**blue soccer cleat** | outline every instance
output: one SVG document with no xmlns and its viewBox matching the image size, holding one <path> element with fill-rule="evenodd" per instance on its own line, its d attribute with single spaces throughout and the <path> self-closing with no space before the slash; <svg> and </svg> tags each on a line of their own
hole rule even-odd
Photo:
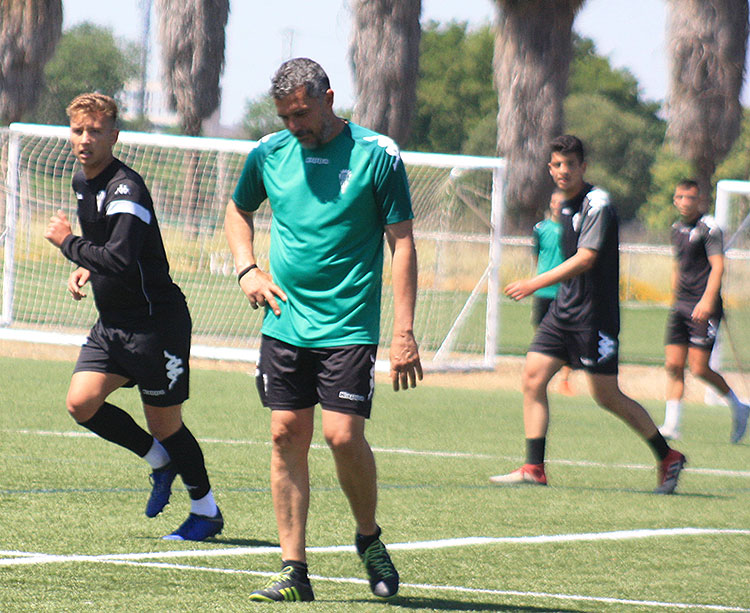
<svg viewBox="0 0 750 613">
<path fill-rule="evenodd" d="M 171 494 L 171 486 L 178 473 L 172 468 L 172 464 L 169 463 L 163 467 L 158 469 L 154 469 L 150 476 L 152 486 L 152 490 L 145 511 L 146 516 L 152 518 L 157 516 L 169 502 Z"/>
<path fill-rule="evenodd" d="M 190 513 L 185 522 L 176 530 L 172 533 L 163 537 L 164 540 L 178 540 L 201 541 L 218 534 L 222 532 L 224 525 L 223 516 L 218 508 L 215 516 L 211 517 Z"/>
</svg>

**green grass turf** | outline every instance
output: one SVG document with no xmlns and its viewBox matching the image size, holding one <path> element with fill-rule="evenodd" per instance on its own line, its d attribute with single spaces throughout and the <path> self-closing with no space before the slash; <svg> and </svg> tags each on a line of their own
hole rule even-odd
<svg viewBox="0 0 750 613">
<path fill-rule="evenodd" d="M 64 400 L 72 363 L 1 358 L 0 363 L 0 611 L 70 612 L 250 611 L 267 607 L 246 601 L 248 593 L 266 581 L 259 573 L 278 570 L 278 553 L 208 556 L 204 552 L 278 544 L 268 484 L 268 413 L 259 404 L 252 377 L 247 373 L 195 370 L 184 419 L 201 442 L 217 500 L 227 521 L 223 534 L 209 543 L 183 543 L 159 540 L 185 519 L 189 505 L 183 488 L 176 486 L 170 506 L 154 520 L 142 514 L 149 490 L 146 465 L 126 451 L 85 434 L 66 414 Z M 750 529 L 750 444 L 729 445 L 729 411 L 724 407 L 687 405 L 681 448 L 691 461 L 675 496 L 655 497 L 653 459 L 648 447 L 615 418 L 597 409 L 587 397 L 565 398 L 552 393 L 552 421 L 548 446 L 550 487 L 492 487 L 487 476 L 518 467 L 524 446 L 519 393 L 423 387 L 397 393 L 379 385 L 368 436 L 377 456 L 380 483 L 379 518 L 386 544 L 472 537 L 518 537 L 675 528 Z M 386 605 L 371 596 L 367 585 L 351 581 L 365 576 L 353 552 L 310 552 L 309 560 L 317 601 L 305 606 L 314 611 L 420 611 L 625 612 L 685 610 L 663 604 L 649 606 L 645 601 L 749 609 L 750 534 L 668 535 L 638 539 L 545 542 L 513 542 L 391 550 L 404 582 L 400 594 Z M 308 531 L 308 547 L 352 544 L 353 524 L 328 452 L 318 432 L 311 451 L 312 499 Z M 191 557 L 135 559 L 127 563 L 70 557 L 174 551 L 195 551 Z M 120 390 L 112 398 L 142 421 L 136 391 Z M 24 553 L 66 556 L 65 560 L 10 565 Z M 649 408 L 659 420 L 663 411 L 652 402 Z"/>
</svg>

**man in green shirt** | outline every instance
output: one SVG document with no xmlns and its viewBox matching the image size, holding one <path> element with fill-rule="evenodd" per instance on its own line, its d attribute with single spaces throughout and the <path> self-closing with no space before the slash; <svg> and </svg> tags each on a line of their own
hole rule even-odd
<svg viewBox="0 0 750 613">
<path fill-rule="evenodd" d="M 561 244 L 562 228 L 560 217 L 564 195 L 559 189 L 555 189 L 550 198 L 548 216 L 533 227 L 533 251 L 537 261 L 536 274 L 541 274 L 556 267 L 564 261 L 564 257 Z M 556 296 L 559 288 L 559 283 L 538 289 L 533 295 L 532 312 L 532 324 L 536 330 Z M 567 365 L 560 369 L 560 380 L 559 392 L 570 397 L 574 393 L 570 383 L 571 367 Z"/>
<path fill-rule="evenodd" d="M 412 230 L 412 210 L 405 170 L 396 144 L 390 139 L 337 117 L 333 111 L 333 95 L 327 75 L 317 63 L 303 57 L 284 62 L 272 79 L 271 93 L 286 130 L 264 137 L 249 154 L 226 215 L 225 229 L 241 287 L 253 308 L 265 308 L 260 355 L 256 378 L 261 399 L 271 410 L 272 447 L 271 486 L 282 553 L 282 569 L 265 587 L 250 594 L 251 601 L 314 600 L 307 573 L 305 531 L 309 500 L 308 452 L 313 430 L 314 404 L 321 404 L 323 434 L 333 454 L 339 480 L 357 523 L 356 544 L 375 595 L 388 598 L 398 592 L 399 576 L 380 538 L 381 531 L 375 519 L 377 489 L 375 459 L 364 435 L 374 389 L 374 366 L 379 334 L 384 234 L 392 255 L 392 284 L 394 299 L 394 325 L 390 356 L 393 390 L 414 387 L 423 374 L 413 328 L 417 283 L 416 253 Z M 267 198 L 273 213 L 268 273 L 258 267 L 253 247 L 253 213 Z"/>
</svg>

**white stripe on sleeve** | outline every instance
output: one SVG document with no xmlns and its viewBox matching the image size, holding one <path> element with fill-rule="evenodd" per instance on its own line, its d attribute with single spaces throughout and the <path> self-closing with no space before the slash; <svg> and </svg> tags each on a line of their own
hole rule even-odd
<svg viewBox="0 0 750 613">
<path fill-rule="evenodd" d="M 134 215 L 140 219 L 146 224 L 150 224 L 152 216 L 150 211 L 146 208 L 139 204 L 131 201 L 121 200 L 110 201 L 107 207 L 106 216 L 124 213 Z"/>
</svg>

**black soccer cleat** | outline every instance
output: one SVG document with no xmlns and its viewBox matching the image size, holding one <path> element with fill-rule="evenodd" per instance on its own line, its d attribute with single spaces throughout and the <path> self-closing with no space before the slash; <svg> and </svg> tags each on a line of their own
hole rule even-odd
<svg viewBox="0 0 750 613">
<path fill-rule="evenodd" d="M 268 582 L 262 589 L 254 591 L 249 595 L 249 600 L 260 602 L 278 602 L 287 601 L 291 602 L 302 601 L 314 601 L 314 595 L 313 590 L 309 582 L 304 582 L 297 579 L 293 576 L 294 570 L 292 566 L 287 565 L 277 574 L 271 577 Z"/>
<path fill-rule="evenodd" d="M 367 572 L 372 593 L 381 598 L 389 598 L 393 596 L 398 592 L 399 586 L 399 575 L 393 564 L 385 546 L 379 538 L 377 538 L 363 552 L 359 554 Z M 380 529 L 378 529 L 378 537 L 380 533 Z"/>
</svg>

